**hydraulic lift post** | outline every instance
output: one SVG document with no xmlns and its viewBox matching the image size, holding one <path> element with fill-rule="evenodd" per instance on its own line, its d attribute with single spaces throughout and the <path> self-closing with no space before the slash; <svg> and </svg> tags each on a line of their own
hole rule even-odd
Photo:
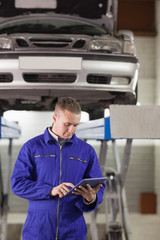
<svg viewBox="0 0 160 240">
<path fill-rule="evenodd" d="M 6 120 L 2 117 L 0 115 L 0 139 L 9 139 L 8 152 L 7 161 L 7 165 L 5 183 L 5 190 L 4 188 L 2 178 L 2 170 L 0 167 L 0 179 L 1 183 L 0 184 L 2 189 L 1 190 L 1 194 L 0 211 L 1 215 L 0 226 L 0 239 L 2 240 L 6 240 L 7 238 L 7 220 L 8 210 L 9 208 L 8 203 L 10 187 L 10 176 L 12 159 L 13 139 L 15 139 L 19 138 L 21 133 L 20 128 L 18 125 L 18 123 L 12 122 L 10 122 Z"/>
</svg>

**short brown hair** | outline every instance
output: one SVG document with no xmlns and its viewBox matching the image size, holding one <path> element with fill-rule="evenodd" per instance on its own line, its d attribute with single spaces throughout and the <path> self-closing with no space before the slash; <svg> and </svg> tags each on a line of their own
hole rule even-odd
<svg viewBox="0 0 160 240">
<path fill-rule="evenodd" d="M 62 110 L 67 110 L 71 112 L 76 114 L 80 114 L 81 112 L 81 107 L 78 101 L 75 99 L 71 97 L 65 97 L 67 98 L 62 98 L 58 100 L 58 103 L 57 101 L 55 108 L 55 112 L 59 107 Z"/>
</svg>

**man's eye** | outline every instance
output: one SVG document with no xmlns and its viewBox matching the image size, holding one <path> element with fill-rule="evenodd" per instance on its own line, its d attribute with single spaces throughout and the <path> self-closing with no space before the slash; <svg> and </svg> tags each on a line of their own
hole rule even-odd
<svg viewBox="0 0 160 240">
<path fill-rule="evenodd" d="M 66 126 L 70 126 L 72 124 L 67 123 L 63 124 Z"/>
</svg>

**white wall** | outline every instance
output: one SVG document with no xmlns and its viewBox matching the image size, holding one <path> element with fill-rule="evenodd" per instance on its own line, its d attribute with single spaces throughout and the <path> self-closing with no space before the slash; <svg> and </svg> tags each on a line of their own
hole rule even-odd
<svg viewBox="0 0 160 240">
<path fill-rule="evenodd" d="M 156 67 L 156 60 L 155 55 L 156 49 L 155 45 L 156 41 L 155 37 L 135 37 L 135 42 L 137 50 L 137 56 L 139 60 L 140 64 L 139 74 L 138 85 L 138 102 L 142 105 L 154 105 L 155 103 L 155 97 L 156 79 L 156 75 L 155 71 Z"/>
<path fill-rule="evenodd" d="M 155 56 L 156 60 L 156 77 L 157 81 L 156 82 L 155 101 L 157 105 L 160 105 L 160 66 L 159 68 L 160 64 L 160 1 L 156 1 L 156 12 L 157 30 L 157 34 L 158 32 L 156 39 L 156 52 Z M 160 216 L 160 141 L 156 141 L 155 144 L 155 190 L 157 194 L 157 211 Z"/>
</svg>

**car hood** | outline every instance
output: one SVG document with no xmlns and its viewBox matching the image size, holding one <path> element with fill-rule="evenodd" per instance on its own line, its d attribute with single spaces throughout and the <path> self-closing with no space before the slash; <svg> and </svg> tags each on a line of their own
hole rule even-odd
<svg viewBox="0 0 160 240">
<path fill-rule="evenodd" d="M 22 16 L 26 15 L 43 13 L 48 14 L 54 13 L 55 14 L 59 14 L 70 15 L 78 17 L 87 19 L 87 21 L 93 22 L 107 29 L 111 34 L 115 32 L 116 28 L 117 18 L 117 0 L 44 0 L 38 0 L 40 1 L 34 0 L 30 1 L 22 0 L 1 0 L 0 11 L 0 22 L 3 22 L 13 17 L 22 15 Z"/>
</svg>

